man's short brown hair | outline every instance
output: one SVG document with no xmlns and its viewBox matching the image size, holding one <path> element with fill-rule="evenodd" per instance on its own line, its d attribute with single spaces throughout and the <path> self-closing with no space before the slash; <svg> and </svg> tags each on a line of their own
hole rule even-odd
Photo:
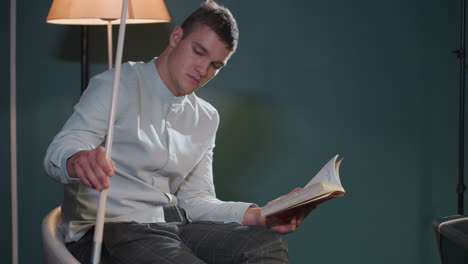
<svg viewBox="0 0 468 264">
<path fill-rule="evenodd" d="M 196 26 L 203 25 L 210 27 L 227 46 L 228 50 L 235 51 L 238 42 L 239 34 L 237 23 L 230 11 L 228 9 L 212 0 L 207 0 L 185 20 L 181 26 L 184 32 L 184 36 L 190 34 Z"/>
</svg>

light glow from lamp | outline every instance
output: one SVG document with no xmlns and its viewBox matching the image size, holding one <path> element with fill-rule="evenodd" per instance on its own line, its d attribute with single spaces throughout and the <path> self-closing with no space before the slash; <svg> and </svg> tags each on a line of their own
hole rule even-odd
<svg viewBox="0 0 468 264">
<path fill-rule="evenodd" d="M 52 24 L 79 25 L 107 25 L 109 21 L 113 24 L 119 24 L 121 15 L 122 1 L 112 0 L 54 0 L 48 14 L 46 21 Z M 161 23 L 170 22 L 171 18 L 163 0 L 129 0 L 127 12 L 126 24 Z"/>
<path fill-rule="evenodd" d="M 112 56 L 113 52 L 112 41 L 112 24 L 120 24 L 121 19 L 122 1 L 116 0 L 53 0 L 49 13 L 46 19 L 47 23 L 55 24 L 74 25 L 107 25 L 108 39 L 108 68 L 111 69 L 113 65 L 113 61 Z M 128 0 L 127 14 L 125 20 L 127 24 L 162 23 L 166 23 L 171 21 L 169 13 L 163 0 Z M 86 72 L 81 74 L 87 75 Z"/>
</svg>

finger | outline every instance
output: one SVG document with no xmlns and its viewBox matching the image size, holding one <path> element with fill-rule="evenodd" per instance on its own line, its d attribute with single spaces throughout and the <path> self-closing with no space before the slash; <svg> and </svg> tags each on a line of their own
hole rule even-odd
<svg viewBox="0 0 468 264">
<path fill-rule="evenodd" d="M 111 159 L 110 162 L 112 167 L 113 173 L 112 174 L 116 173 L 115 172 L 115 164 Z"/>
<path fill-rule="evenodd" d="M 299 216 L 298 222 L 300 226 L 301 223 L 302 225 L 302 223 L 307 217 L 310 213 L 312 211 L 317 207 L 314 205 L 310 205 L 312 206 L 304 206 L 304 208 L 302 208 L 301 213 Z"/>
<path fill-rule="evenodd" d="M 298 222 L 298 224 L 302 223 L 302 222 L 306 217 L 310 211 L 309 212 L 308 208 L 302 208 L 296 216 L 296 218 Z"/>
<path fill-rule="evenodd" d="M 297 228 L 297 225 L 291 225 L 287 228 L 289 229 L 288 232 L 295 232 Z"/>
<path fill-rule="evenodd" d="M 268 222 L 268 223 L 267 227 L 274 231 L 279 233 L 284 234 L 288 233 L 293 232 L 297 229 L 297 226 L 298 224 L 296 219 L 292 219 L 292 220 L 286 222 L 282 221 L 275 221 L 275 219 L 270 219 Z"/>
<path fill-rule="evenodd" d="M 81 168 L 78 164 L 74 164 L 73 166 L 74 172 L 75 170 L 76 175 L 81 181 L 81 182 L 87 186 L 92 188 L 92 184 L 88 181 L 84 173 Z"/>
<path fill-rule="evenodd" d="M 304 220 L 305 218 L 303 215 L 302 217 L 298 217 L 297 221 L 296 219 L 297 223 L 297 226 L 300 226 Z"/>
<path fill-rule="evenodd" d="M 297 218 L 293 218 L 288 226 L 289 230 L 289 232 L 293 232 L 296 231 L 297 227 L 298 227 L 298 223 L 296 219 Z"/>
<path fill-rule="evenodd" d="M 79 164 L 84 173 L 85 176 L 91 184 L 92 185 L 91 187 L 96 189 L 100 191 L 102 188 L 102 187 L 99 181 L 91 168 L 89 161 L 85 160 L 87 161 L 80 162 Z"/>
<path fill-rule="evenodd" d="M 294 225 L 279 225 L 271 228 L 274 231 L 282 234 L 286 234 L 292 232 L 294 232 L 296 230 L 296 226 Z"/>
<path fill-rule="evenodd" d="M 113 175 L 114 174 L 113 165 L 112 163 L 107 160 L 106 153 L 101 150 L 99 151 L 97 151 L 96 154 L 95 158 L 97 163 L 99 167 L 101 167 L 104 173 L 109 177 Z"/>
<path fill-rule="evenodd" d="M 96 178 L 100 183 L 100 185 L 104 188 L 108 188 L 109 186 L 109 182 L 108 177 L 101 167 L 98 166 L 97 163 L 93 163 L 92 165 L 92 169 L 94 174 Z"/>
<path fill-rule="evenodd" d="M 75 168 L 77 167 L 79 158 L 78 159 L 79 155 L 77 154 L 75 154 L 67 160 L 67 173 L 68 173 L 70 177 L 75 178 L 80 178 Z"/>
<path fill-rule="evenodd" d="M 95 155 L 90 157 L 90 165 L 93 172 L 100 184 L 103 188 L 107 188 L 109 187 L 109 183 L 108 176 L 104 171 L 99 162 L 97 156 L 100 154 L 97 152 L 96 151 Z"/>
<path fill-rule="evenodd" d="M 292 209 L 281 212 L 271 217 L 275 219 L 276 219 L 277 222 L 289 223 L 293 217 L 294 219 L 298 213 L 298 209 L 296 208 L 292 208 Z"/>
<path fill-rule="evenodd" d="M 296 218 L 297 226 L 300 226 L 302 224 L 306 217 L 306 215 L 302 214 L 303 215 L 298 215 Z"/>
<path fill-rule="evenodd" d="M 290 221 L 290 225 L 297 226 L 298 221 L 296 220 L 298 219 L 294 218 Z"/>
</svg>

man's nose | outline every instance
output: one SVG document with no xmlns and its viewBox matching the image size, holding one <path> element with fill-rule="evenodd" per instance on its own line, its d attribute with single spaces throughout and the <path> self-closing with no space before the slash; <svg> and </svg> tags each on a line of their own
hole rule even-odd
<svg viewBox="0 0 468 264">
<path fill-rule="evenodd" d="M 201 59 L 200 59 L 197 64 L 196 69 L 200 75 L 201 76 L 206 76 L 206 75 L 208 71 L 209 65 L 210 65 L 209 60 Z"/>
</svg>

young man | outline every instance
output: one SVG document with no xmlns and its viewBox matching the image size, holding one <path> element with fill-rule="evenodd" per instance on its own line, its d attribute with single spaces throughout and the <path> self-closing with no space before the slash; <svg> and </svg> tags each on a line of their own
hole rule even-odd
<svg viewBox="0 0 468 264">
<path fill-rule="evenodd" d="M 237 24 L 229 10 L 211 1 L 207 1 L 179 26 L 175 27 L 170 36 L 169 45 L 159 57 L 147 63 L 125 63 L 122 68 L 113 142 L 112 161 L 106 160 L 103 146 L 107 135 L 107 123 L 113 78 L 113 71 L 108 71 L 93 78 L 69 120 L 50 145 L 45 158 L 45 169 L 51 177 L 64 185 L 64 200 L 62 204 L 62 225 L 68 249 L 83 263 L 88 263 L 91 256 L 92 239 L 99 191 L 109 187 L 108 193 L 103 242 L 103 258 L 113 263 L 287 263 L 287 248 L 279 233 L 293 232 L 309 211 L 304 210 L 289 218 L 265 218 L 260 215 L 260 209 L 251 203 L 219 201 L 215 196 L 212 171 L 212 161 L 215 136 L 219 121 L 217 110 L 193 92 L 213 78 L 228 61 L 236 49 L 238 37 Z M 169 182 L 169 190 L 164 186 Z"/>
</svg>

